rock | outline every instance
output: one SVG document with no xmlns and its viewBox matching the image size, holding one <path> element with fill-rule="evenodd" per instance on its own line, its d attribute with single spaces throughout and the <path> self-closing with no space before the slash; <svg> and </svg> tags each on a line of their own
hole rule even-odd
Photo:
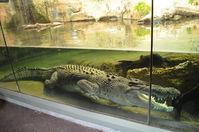
<svg viewBox="0 0 199 132">
<path fill-rule="evenodd" d="M 122 60 L 118 62 L 120 63 L 115 65 L 115 67 L 118 69 L 122 70 L 122 74 L 121 75 L 126 77 L 127 73 L 128 70 L 131 69 L 135 69 L 139 68 L 148 67 L 150 66 L 150 55 L 146 55 L 146 56 L 141 55 L 139 60 L 132 61 L 126 60 Z M 169 65 L 170 62 L 166 59 L 162 57 L 158 54 L 153 54 L 153 66 L 156 67 L 163 67 Z"/>
<path fill-rule="evenodd" d="M 172 56 L 170 57 L 175 59 L 173 60 L 168 60 L 171 61 L 171 62 L 175 60 L 175 61 L 180 63 L 174 66 L 166 67 L 153 67 L 153 84 L 162 85 L 160 86 L 169 87 L 174 87 L 178 89 L 181 93 L 181 95 L 175 100 L 172 103 L 175 109 L 175 119 L 180 120 L 181 116 L 185 116 L 187 115 L 182 112 L 185 112 L 191 115 L 194 114 L 199 114 L 199 106 L 198 108 L 199 100 L 199 71 L 199 63 L 198 56 L 189 56 L 189 58 L 186 56 L 182 56 L 177 59 L 177 57 L 175 58 Z M 140 68 L 132 69 L 128 70 L 127 75 L 128 78 L 134 77 L 142 80 L 147 81 L 149 80 L 149 75 L 150 69 L 145 67 L 146 68 Z M 182 60 L 185 62 L 181 62 Z"/>
<path fill-rule="evenodd" d="M 187 17 L 194 16 L 199 16 L 199 6 L 188 6 L 186 7 L 176 7 L 174 14 L 176 15 L 187 16 Z"/>
<path fill-rule="evenodd" d="M 149 25 L 151 22 L 151 14 L 149 14 L 145 16 L 137 22 L 139 23 L 137 24 L 144 25 Z"/>
<path fill-rule="evenodd" d="M 117 21 L 118 19 L 118 17 L 116 16 L 102 16 L 104 17 L 100 17 L 99 21 Z"/>
<path fill-rule="evenodd" d="M 151 24 L 151 14 L 149 14 L 147 15 L 138 21 L 138 24 L 141 25 L 147 25 Z M 154 16 L 154 20 L 153 18 L 154 24 L 161 24 L 164 20 L 162 17 L 158 16 Z"/>
<path fill-rule="evenodd" d="M 154 23 L 157 24 L 164 23 L 166 21 L 178 21 L 182 19 L 184 17 L 199 17 L 199 6 L 189 6 L 185 5 L 187 6 L 177 6 L 173 8 L 175 9 L 171 10 L 167 10 L 163 11 L 163 13 L 158 15 L 154 14 Z M 138 21 L 140 23 L 138 24 L 142 24 L 145 25 L 150 24 L 151 20 L 151 14 L 149 14 L 147 15 Z"/>
<path fill-rule="evenodd" d="M 198 84 L 199 78 L 199 61 L 185 61 L 175 66 L 169 67 L 153 67 L 153 83 L 159 85 L 166 86 L 164 87 L 169 87 L 171 86 L 176 88 L 182 92 L 183 93 L 194 87 Z M 136 68 L 138 69 L 134 69 L 128 70 L 127 75 L 129 77 L 136 77 L 142 80 L 143 80 L 147 81 L 149 78 L 149 68 Z"/>
<path fill-rule="evenodd" d="M 77 13 L 81 11 L 82 7 L 80 6 L 75 6 L 71 8 L 72 13 Z"/>
<path fill-rule="evenodd" d="M 93 18 L 95 17 L 89 16 L 85 13 L 74 13 L 73 15 L 72 13 L 71 20 L 72 21 L 87 21 L 96 20 Z"/>
<path fill-rule="evenodd" d="M 181 19 L 183 17 L 180 15 L 175 15 L 172 19 L 172 20 L 177 21 Z"/>
</svg>

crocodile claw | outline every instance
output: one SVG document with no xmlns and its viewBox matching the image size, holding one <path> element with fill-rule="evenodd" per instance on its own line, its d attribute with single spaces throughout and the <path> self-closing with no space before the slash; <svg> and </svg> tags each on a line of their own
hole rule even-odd
<svg viewBox="0 0 199 132">
<path fill-rule="evenodd" d="M 85 93 L 86 96 L 95 100 L 99 100 L 99 97 L 93 94 L 89 93 Z"/>
</svg>

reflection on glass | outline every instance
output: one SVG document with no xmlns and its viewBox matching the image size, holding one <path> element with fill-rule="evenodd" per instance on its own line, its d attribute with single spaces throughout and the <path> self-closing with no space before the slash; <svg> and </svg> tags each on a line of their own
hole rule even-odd
<svg viewBox="0 0 199 132">
<path fill-rule="evenodd" d="M 0 78 L 3 78 L 5 76 L 13 73 L 11 67 L 10 63 L 8 59 L 8 55 L 5 47 L 0 47 L 0 66 L 1 64 L 0 69 Z M 11 81 L 13 82 L 4 82 L 0 81 L 0 87 L 2 88 L 6 88 L 10 90 L 17 91 L 18 91 L 15 79 L 13 80 Z"/>
<path fill-rule="evenodd" d="M 145 122 L 148 112 L 149 69 L 150 31 L 150 13 L 150 1 L 146 0 L 76 0 L 72 1 L 64 0 L 11 0 L 9 4 L 4 4 L 0 5 L 0 16 L 4 26 L 9 48 L 20 88 L 23 93 L 33 95 L 39 97 L 80 107 L 120 116 L 129 119 L 134 119 Z M 198 8 L 197 1 L 192 1 L 184 0 L 180 1 L 168 0 L 166 1 L 160 0 L 155 2 L 156 6 L 155 11 L 154 39 L 153 70 L 152 101 L 152 123 L 164 128 L 178 130 L 193 130 L 198 129 L 198 89 L 198 77 L 199 29 L 198 25 L 199 20 L 188 16 L 188 14 L 196 15 L 199 13 L 192 13 Z M 12 85 L 11 79 L 12 73 L 9 69 L 9 64 L 5 58 L 3 40 L 0 39 L 2 54 L 0 57 L 1 80 L 0 84 Z M 176 11 L 183 13 L 177 15 Z"/>
<path fill-rule="evenodd" d="M 50 28 L 43 30 L 39 31 L 35 30 L 22 30 L 10 31 L 7 33 L 9 46 L 17 47 L 15 46 L 32 47 L 58 47 L 87 48 L 97 48 L 101 49 L 103 48 L 112 49 L 110 48 L 118 49 L 122 48 L 128 50 L 133 48 L 137 49 L 137 45 L 143 44 L 146 47 L 140 47 L 148 51 L 148 42 L 146 42 L 146 38 L 149 38 L 150 30 L 143 27 L 139 26 L 134 22 L 127 21 L 123 23 L 119 22 L 108 22 L 110 23 L 104 22 L 99 23 L 91 22 L 85 22 L 67 23 L 58 27 L 54 28 Z M 35 41 L 29 41 L 33 39 Z"/>
</svg>

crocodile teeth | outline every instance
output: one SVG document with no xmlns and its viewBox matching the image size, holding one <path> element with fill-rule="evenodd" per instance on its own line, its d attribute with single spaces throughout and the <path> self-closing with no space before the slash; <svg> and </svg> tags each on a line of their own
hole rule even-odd
<svg viewBox="0 0 199 132">
<path fill-rule="evenodd" d="M 144 98 L 148 98 L 148 96 L 144 94 L 142 94 L 140 95 Z"/>
<path fill-rule="evenodd" d="M 139 97 L 145 99 L 145 100 L 149 100 L 149 96 L 144 94 L 139 94 Z"/>
</svg>

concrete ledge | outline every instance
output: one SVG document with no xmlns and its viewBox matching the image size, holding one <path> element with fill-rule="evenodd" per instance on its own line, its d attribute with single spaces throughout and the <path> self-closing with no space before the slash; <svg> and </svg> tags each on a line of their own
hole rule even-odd
<svg viewBox="0 0 199 132">
<path fill-rule="evenodd" d="M 5 100 L 16 104 L 22 106 L 48 114 L 56 117 L 61 118 L 89 127 L 97 129 L 108 132 L 172 132 L 170 131 L 142 124 L 137 123 L 122 119 L 97 113 L 84 110 L 67 105 L 62 104 L 43 99 L 20 93 L 1 88 L 0 89 L 0 98 Z"/>
</svg>

